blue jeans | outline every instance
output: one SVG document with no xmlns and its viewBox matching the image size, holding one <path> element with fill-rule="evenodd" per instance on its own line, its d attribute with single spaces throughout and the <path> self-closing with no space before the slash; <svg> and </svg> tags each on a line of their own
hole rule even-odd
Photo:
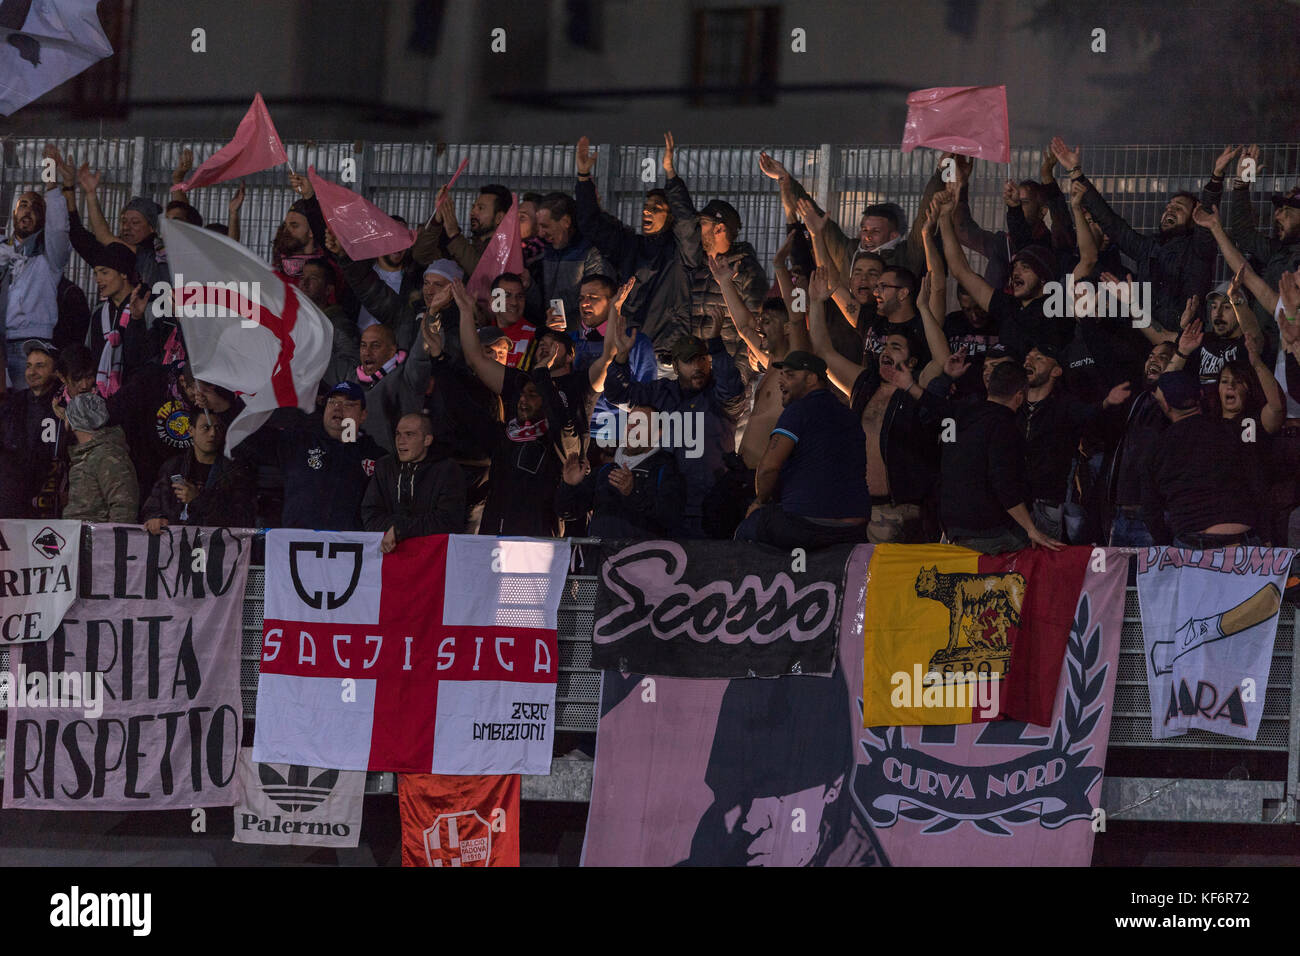
<svg viewBox="0 0 1300 956">
<path fill-rule="evenodd" d="M 27 387 L 25 379 L 26 357 L 23 351 L 23 344 L 26 339 L 16 341 L 10 340 L 6 342 L 5 355 L 5 364 L 9 379 L 9 389 L 16 391 Z"/>
<path fill-rule="evenodd" d="M 1109 545 L 1113 547 L 1151 547 L 1155 545 L 1154 539 L 1147 525 L 1145 520 L 1117 514 L 1113 520 Z"/>
</svg>

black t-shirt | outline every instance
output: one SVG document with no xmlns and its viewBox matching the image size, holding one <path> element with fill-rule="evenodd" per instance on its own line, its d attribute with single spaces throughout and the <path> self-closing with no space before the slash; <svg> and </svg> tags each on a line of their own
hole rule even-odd
<svg viewBox="0 0 1300 956">
<path fill-rule="evenodd" d="M 787 514 L 816 518 L 870 517 L 871 499 L 865 482 L 866 456 L 860 417 L 841 403 L 829 389 L 820 388 L 786 405 L 773 430 L 773 434 L 781 434 L 796 442 L 794 450 L 781 469 L 780 505 Z"/>
<path fill-rule="evenodd" d="M 995 291 L 990 300 L 988 310 L 998 323 L 1001 343 L 1022 358 L 1041 342 L 1050 342 L 1060 349 L 1064 349 L 1074 337 L 1074 319 L 1068 316 L 1050 317 L 1044 316 L 1043 307 L 1047 297 L 1041 296 L 1022 306 L 1019 300 L 1005 292 Z"/>
<path fill-rule="evenodd" d="M 1212 386 L 1216 384 L 1220 371 L 1229 362 L 1248 359 L 1244 337 L 1226 338 L 1207 331 L 1204 336 L 1201 347 L 1194 351 L 1186 363 L 1186 368 L 1197 372 L 1202 386 Z"/>
</svg>

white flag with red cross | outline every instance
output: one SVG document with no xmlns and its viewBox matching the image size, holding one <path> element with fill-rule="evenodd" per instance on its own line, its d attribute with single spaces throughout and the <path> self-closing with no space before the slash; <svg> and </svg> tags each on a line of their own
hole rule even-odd
<svg viewBox="0 0 1300 956">
<path fill-rule="evenodd" d="M 549 774 L 558 668 L 557 615 L 570 559 L 565 541 L 462 535 L 436 535 L 406 539 L 390 554 L 380 553 L 381 534 L 274 530 L 267 532 L 264 627 L 253 752 L 253 760 L 355 770 L 445 774 Z"/>
<path fill-rule="evenodd" d="M 183 331 L 187 355 L 195 377 L 238 393 L 246 405 L 227 430 L 226 455 L 244 438 L 256 431 L 277 407 L 298 407 L 305 411 L 314 410 L 317 388 L 332 354 L 333 328 L 328 318 L 310 300 L 239 243 L 221 234 L 166 218 L 159 221 L 173 283 L 173 308 Z"/>
</svg>

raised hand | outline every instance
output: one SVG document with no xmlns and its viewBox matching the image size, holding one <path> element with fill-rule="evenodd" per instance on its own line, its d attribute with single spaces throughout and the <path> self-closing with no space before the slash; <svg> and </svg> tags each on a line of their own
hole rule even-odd
<svg viewBox="0 0 1300 956">
<path fill-rule="evenodd" d="M 1009 209 L 1021 206 L 1021 199 L 1018 185 L 1012 180 L 1007 180 L 1004 184 L 1002 195 L 1004 202 Z"/>
<path fill-rule="evenodd" d="M 824 228 L 828 218 L 827 214 L 819 214 L 811 200 L 802 197 L 797 203 L 797 209 L 800 216 L 811 232 L 815 235 L 820 233 Z"/>
<path fill-rule="evenodd" d="M 240 181 L 239 185 L 234 195 L 228 204 L 228 212 L 231 217 L 235 216 L 239 211 L 245 199 L 246 192 L 243 181 Z"/>
<path fill-rule="evenodd" d="M 1195 225 L 1212 230 L 1222 228 L 1217 206 L 1205 206 L 1198 203 L 1193 210 L 1192 217 Z"/>
<path fill-rule="evenodd" d="M 450 294 L 461 314 L 468 314 L 472 316 L 475 314 L 475 304 L 461 279 L 455 279 L 450 284 Z"/>
<path fill-rule="evenodd" d="M 1130 288 L 1129 284 L 1132 280 L 1132 274 L 1126 274 L 1126 280 L 1121 280 L 1112 273 L 1107 272 L 1103 272 L 1100 277 L 1103 282 L 1111 284 L 1120 303 L 1128 303 Z"/>
<path fill-rule="evenodd" d="M 1285 272 L 1281 274 L 1279 284 L 1279 294 L 1284 306 L 1285 316 L 1295 320 L 1300 312 L 1300 270 L 1293 272 Z"/>
<path fill-rule="evenodd" d="M 452 198 L 448 193 L 442 200 L 439 209 L 445 234 L 449 238 L 453 238 L 461 233 Z"/>
<path fill-rule="evenodd" d="M 70 161 L 65 161 L 58 148 L 51 144 L 45 144 L 43 155 L 47 158 L 53 159 L 59 171 L 64 187 L 73 187 L 76 180 L 76 170 Z"/>
<path fill-rule="evenodd" d="M 1262 354 L 1264 342 L 1263 335 L 1258 332 L 1251 332 L 1245 334 L 1244 338 L 1249 360 L 1252 365 L 1258 365 L 1262 363 Z"/>
<path fill-rule="evenodd" d="M 1069 185 L 1070 194 L 1069 201 L 1072 208 L 1082 208 L 1083 204 L 1083 198 L 1086 194 L 1087 188 L 1082 181 L 1077 179 L 1071 181 Z"/>
<path fill-rule="evenodd" d="M 88 163 L 84 162 L 77 172 L 77 182 L 83 191 L 89 193 L 95 193 L 100 182 L 101 176 L 100 172 L 90 170 Z"/>
<path fill-rule="evenodd" d="M 634 489 L 634 475 L 630 470 L 624 467 L 616 467 L 609 472 L 608 477 L 609 484 L 623 496 L 630 496 Z"/>
<path fill-rule="evenodd" d="M 589 471 L 589 465 L 577 452 L 568 454 L 563 466 L 562 477 L 565 483 L 572 486 L 579 485 Z"/>
<path fill-rule="evenodd" d="M 966 350 L 966 346 L 962 346 L 957 352 L 951 353 L 943 366 L 943 371 L 949 378 L 956 379 L 965 374 L 971 366 L 970 358 Z"/>
<path fill-rule="evenodd" d="M 615 310 L 621 313 L 624 304 L 636 283 L 636 277 L 632 276 L 620 287 L 615 297 L 613 305 Z"/>
<path fill-rule="evenodd" d="M 1059 137 L 1053 137 L 1049 147 L 1058 161 L 1069 171 L 1080 165 L 1079 150 L 1077 146 L 1072 149 Z"/>
<path fill-rule="evenodd" d="M 719 255 L 707 255 L 706 262 L 711 274 L 720 286 L 724 280 L 729 280 L 733 277 L 731 268 L 725 260 Z"/>
<path fill-rule="evenodd" d="M 936 222 L 946 219 L 951 220 L 955 212 L 958 197 L 956 191 L 944 190 L 935 194 L 933 200 Z"/>
<path fill-rule="evenodd" d="M 190 171 L 193 167 L 194 161 L 193 153 L 190 148 L 186 148 L 181 151 L 177 165 L 172 174 L 172 180 L 173 184 L 179 184 L 184 181 Z"/>
<path fill-rule="evenodd" d="M 336 256 L 343 256 L 343 249 L 336 235 L 331 229 L 327 227 L 325 239 L 326 249 L 332 254 Z"/>
<path fill-rule="evenodd" d="M 591 149 L 588 137 L 584 135 L 578 141 L 576 151 L 576 167 L 578 175 L 585 176 L 590 174 L 596 159 L 595 151 Z"/>
<path fill-rule="evenodd" d="M 1244 277 L 1248 264 L 1244 261 L 1231 280 L 1228 287 L 1227 292 L 1229 303 L 1232 304 L 1241 290 Z"/>
<path fill-rule="evenodd" d="M 1260 168 L 1258 161 L 1260 153 L 1258 144 L 1252 144 L 1243 150 L 1239 159 L 1238 163 L 1236 176 L 1239 181 L 1243 181 L 1245 173 L 1248 167 L 1247 160 L 1253 161 L 1254 174 L 1257 176 Z"/>
<path fill-rule="evenodd" d="M 546 336 L 537 341 L 533 359 L 533 367 L 550 369 L 558 356 L 558 344 L 553 336 Z"/>
<path fill-rule="evenodd" d="M 1040 180 L 1049 185 L 1054 180 L 1054 171 L 1058 161 L 1051 148 L 1050 142 L 1045 148 L 1040 163 Z"/>
<path fill-rule="evenodd" d="M 149 300 L 149 287 L 142 283 L 136 286 L 132 291 L 129 302 L 129 308 L 134 319 L 139 320 L 144 318 L 147 304 Z"/>
<path fill-rule="evenodd" d="M 566 330 L 567 324 L 565 317 L 556 312 L 553 308 L 548 307 L 546 314 L 546 324 L 548 328 L 562 332 Z"/>
<path fill-rule="evenodd" d="M 898 365 L 880 365 L 880 372 L 882 379 L 893 384 L 895 388 L 907 392 L 916 383 L 910 367 Z"/>
<path fill-rule="evenodd" d="M 664 134 L 665 147 L 662 165 L 667 179 L 671 179 L 676 177 L 674 161 L 675 147 L 675 141 L 672 133 L 669 131 Z"/>
<path fill-rule="evenodd" d="M 437 358 L 442 355 L 444 348 L 444 339 L 440 320 L 431 321 L 426 317 L 421 326 L 421 334 L 425 349 L 431 358 Z"/>
<path fill-rule="evenodd" d="M 1123 382 L 1113 387 L 1103 401 L 1103 407 L 1108 408 L 1120 406 L 1129 399 L 1131 392 L 1130 382 Z"/>
<path fill-rule="evenodd" d="M 1204 334 L 1201 320 L 1193 320 L 1185 328 L 1178 339 L 1177 352 L 1184 356 L 1188 356 L 1202 345 Z"/>
<path fill-rule="evenodd" d="M 789 181 L 790 175 L 787 169 L 778 161 L 765 152 L 760 152 L 758 159 L 760 169 L 766 176 L 779 182 Z"/>
<path fill-rule="evenodd" d="M 1180 317 L 1179 325 L 1180 329 L 1186 329 L 1195 318 L 1198 312 L 1200 301 L 1199 296 L 1191 296 L 1187 301 Z"/>
<path fill-rule="evenodd" d="M 809 298 L 813 301 L 823 302 L 830 297 L 830 287 L 829 272 L 826 266 L 819 266 L 813 270 L 809 280 L 808 291 Z"/>
<path fill-rule="evenodd" d="M 314 190 L 307 176 L 295 173 L 289 173 L 290 187 L 304 199 L 311 199 L 314 195 Z"/>
<path fill-rule="evenodd" d="M 1216 159 L 1214 164 L 1213 171 L 1215 176 L 1222 177 L 1226 172 L 1232 161 L 1238 154 L 1243 147 L 1240 145 L 1227 145 Z"/>
</svg>

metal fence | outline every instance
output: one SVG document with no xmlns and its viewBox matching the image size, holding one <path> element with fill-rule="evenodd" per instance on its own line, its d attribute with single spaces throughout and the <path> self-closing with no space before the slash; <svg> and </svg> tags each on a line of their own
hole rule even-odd
<svg viewBox="0 0 1300 956">
<path fill-rule="evenodd" d="M 691 148 L 688 143 L 679 147 L 676 166 L 700 207 L 710 198 L 724 198 L 736 207 L 744 224 L 741 238 L 752 243 L 766 269 L 783 239 L 783 215 L 776 185 L 758 170 L 757 155 L 764 148 L 778 158 L 851 235 L 865 205 L 892 200 L 913 220 L 938 156 L 932 149 L 903 153 L 897 147 L 820 145 L 778 147 L 754 145 Z M 466 158 L 470 161 L 453 194 L 461 223 L 465 223 L 480 186 L 497 181 L 518 192 L 573 189 L 574 146 L 293 141 L 284 143 L 291 167 L 302 174 L 310 164 L 324 177 L 338 181 L 346 160 L 354 161 L 355 182 L 346 183 L 382 208 L 417 224 L 430 216 L 432 195 Z M 1180 189 L 1198 190 L 1211 171 L 1220 146 L 1108 145 L 1086 147 L 1080 152 L 1084 168 L 1098 188 L 1139 231 L 1154 230 L 1169 194 Z M 183 148 L 192 148 L 199 163 L 224 144 L 224 140 L 178 141 L 138 138 L 118 139 L 51 139 L 64 153 L 102 173 L 101 204 L 112 218 L 131 195 L 143 194 L 165 204 L 171 185 L 171 174 Z M 597 144 L 596 184 L 605 208 L 627 223 L 637 223 L 644 191 L 662 183 L 662 144 L 631 145 Z M 281 166 L 246 178 L 246 197 L 241 213 L 242 241 L 260 255 L 269 257 L 271 240 L 294 196 L 287 186 L 287 170 Z M 1038 178 L 1042 148 L 1016 148 L 1009 166 L 976 160 L 971 183 L 971 207 L 976 221 L 991 229 L 1004 228 L 1001 188 L 1006 179 Z M 10 210 L 15 193 L 40 181 L 43 139 L 7 137 L 0 141 L 0 203 Z M 1300 170 L 1300 144 L 1262 145 L 1254 198 L 1294 185 Z M 189 198 L 207 221 L 226 222 L 236 182 L 196 190 Z M 76 261 L 72 278 L 90 292 L 89 268 Z M 1267 228 L 1272 209 L 1267 202 L 1256 202 L 1260 225 Z"/>
</svg>

